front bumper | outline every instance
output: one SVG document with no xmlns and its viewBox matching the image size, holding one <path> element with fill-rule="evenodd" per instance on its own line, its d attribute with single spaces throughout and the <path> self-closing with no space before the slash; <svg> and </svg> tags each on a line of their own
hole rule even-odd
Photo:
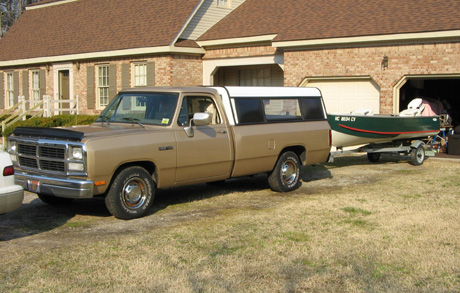
<svg viewBox="0 0 460 293">
<path fill-rule="evenodd" d="M 76 199 L 81 198 L 92 198 L 94 194 L 94 182 L 89 180 L 67 179 L 53 178 L 46 176 L 22 173 L 20 170 L 15 170 L 15 183 L 23 187 L 27 191 L 59 197 Z"/>
</svg>

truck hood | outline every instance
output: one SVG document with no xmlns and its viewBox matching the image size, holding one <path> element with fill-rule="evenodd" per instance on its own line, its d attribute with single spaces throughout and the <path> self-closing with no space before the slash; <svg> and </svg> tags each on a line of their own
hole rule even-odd
<svg viewBox="0 0 460 293">
<path fill-rule="evenodd" d="M 143 132 L 162 131 L 164 127 L 157 127 L 147 126 L 145 128 L 137 124 L 105 124 L 94 124 L 87 126 L 74 126 L 54 128 L 26 127 L 19 127 L 14 130 L 13 134 L 16 136 L 21 136 L 50 139 L 58 139 L 77 141 L 89 140 L 111 136 L 111 137 L 119 135 L 121 136 L 126 135 L 138 134 Z"/>
</svg>

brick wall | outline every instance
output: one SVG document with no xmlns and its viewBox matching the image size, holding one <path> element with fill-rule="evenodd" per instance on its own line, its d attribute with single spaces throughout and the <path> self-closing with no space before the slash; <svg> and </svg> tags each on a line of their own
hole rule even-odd
<svg viewBox="0 0 460 293">
<path fill-rule="evenodd" d="M 370 76 L 381 87 L 381 113 L 393 113 L 393 88 L 405 75 L 460 74 L 460 43 L 442 43 L 440 44 L 408 45 L 354 48 L 288 51 L 284 52 L 285 72 L 284 86 L 298 86 L 305 77 L 357 76 L 362 75 Z M 380 66 L 384 55 L 388 56 L 389 64 L 388 68 L 384 70 Z"/>
</svg>

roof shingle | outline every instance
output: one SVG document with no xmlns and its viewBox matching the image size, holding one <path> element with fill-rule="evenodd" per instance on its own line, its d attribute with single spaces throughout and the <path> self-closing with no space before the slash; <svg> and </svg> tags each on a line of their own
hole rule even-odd
<svg viewBox="0 0 460 293">
<path fill-rule="evenodd" d="M 174 39 L 199 2 L 199 0 L 155 0 L 137 0 L 133 1 L 119 0 L 81 0 L 41 8 L 37 5 L 32 9 L 26 11 L 0 41 L 0 61 L 6 61 L 39 57 L 65 55 L 137 48 L 168 46 Z"/>
<path fill-rule="evenodd" d="M 342 37 L 365 36 L 455 30 L 460 30 L 460 1 L 456 0 L 403 0 L 336 0 L 332 1 L 316 0 L 247 0 L 247 1 L 201 36 L 198 41 L 225 39 L 277 34 L 276 41 L 310 40 Z"/>
</svg>

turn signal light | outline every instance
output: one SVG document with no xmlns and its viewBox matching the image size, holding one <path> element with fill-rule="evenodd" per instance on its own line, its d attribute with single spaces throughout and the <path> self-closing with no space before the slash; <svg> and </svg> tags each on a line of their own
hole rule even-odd
<svg viewBox="0 0 460 293">
<path fill-rule="evenodd" d="M 6 166 L 3 171 L 3 176 L 9 176 L 14 175 L 14 167 L 12 166 Z"/>
</svg>

